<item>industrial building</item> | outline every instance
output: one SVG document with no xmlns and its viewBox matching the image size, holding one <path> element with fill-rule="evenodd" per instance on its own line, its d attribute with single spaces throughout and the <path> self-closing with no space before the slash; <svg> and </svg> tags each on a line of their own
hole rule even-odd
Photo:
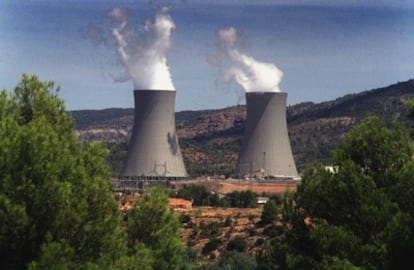
<svg viewBox="0 0 414 270">
<path fill-rule="evenodd" d="M 286 107 L 287 93 L 281 92 L 246 92 L 246 98 L 247 116 L 245 129 L 239 156 L 234 173 L 234 177 L 245 178 L 282 179 L 294 179 L 299 178 L 291 149 L 287 128 Z"/>
<path fill-rule="evenodd" d="M 175 91 L 167 90 L 134 90 L 135 107 L 134 122 L 127 153 L 122 172 L 122 181 L 147 180 L 176 180 L 186 178 L 187 174 L 185 166 L 182 157 L 176 133 L 175 122 Z"/>
</svg>

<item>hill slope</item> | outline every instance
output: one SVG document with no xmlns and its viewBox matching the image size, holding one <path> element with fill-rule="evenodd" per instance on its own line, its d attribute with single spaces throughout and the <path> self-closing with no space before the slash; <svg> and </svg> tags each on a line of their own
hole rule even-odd
<svg viewBox="0 0 414 270">
<path fill-rule="evenodd" d="M 406 109 L 402 101 L 414 97 L 414 79 L 385 87 L 348 95 L 335 100 L 319 103 L 301 103 L 287 108 L 287 119 L 292 149 L 298 169 L 302 169 L 309 163 L 317 160 L 329 163 L 331 150 L 336 147 L 343 136 L 351 127 L 370 115 L 377 115 L 390 121 L 395 120 L 406 120 Z M 235 106 L 217 110 L 195 111 L 185 111 L 176 113 L 177 132 L 180 139 L 180 143 L 185 162 L 190 175 L 215 174 L 231 174 L 231 170 L 235 165 L 245 122 L 245 106 Z M 133 122 L 133 109 L 108 109 L 92 111 L 72 111 L 75 120 L 77 133 L 80 139 L 89 141 L 94 140 L 109 142 L 111 151 L 110 162 L 114 169 L 114 174 L 118 173 L 124 156 L 126 152 L 126 144 Z"/>
</svg>

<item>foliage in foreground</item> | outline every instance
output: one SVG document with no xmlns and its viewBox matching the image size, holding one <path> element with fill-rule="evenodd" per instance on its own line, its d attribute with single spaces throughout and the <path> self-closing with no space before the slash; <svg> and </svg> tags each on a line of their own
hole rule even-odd
<svg viewBox="0 0 414 270">
<path fill-rule="evenodd" d="M 178 222 L 167 206 L 166 195 L 156 190 L 144 195 L 136 204 L 131 212 L 126 215 L 127 222 L 121 221 L 118 206 L 109 186 L 109 171 L 105 161 L 107 150 L 99 144 L 79 143 L 76 138 L 71 117 L 65 110 L 63 103 L 57 96 L 59 89 L 54 87 L 53 82 L 42 82 L 35 76 L 23 75 L 22 80 L 11 94 L 3 90 L 0 95 L 0 269 L 178 269 L 181 249 L 178 234 Z M 140 231 L 136 228 L 145 229 L 145 235 Z M 141 223 L 141 227 L 134 226 Z"/>
<path fill-rule="evenodd" d="M 398 124 L 388 127 L 384 121 L 374 117 L 367 119 L 348 134 L 334 154 L 335 158 L 334 172 L 327 171 L 320 163 L 312 166 L 306 170 L 295 194 L 285 198 L 283 213 L 284 220 L 287 231 L 282 237 L 274 239 L 259 258 L 259 269 L 402 269 L 412 261 L 411 255 L 414 251 L 414 173 L 413 146 L 408 131 Z"/>
<path fill-rule="evenodd" d="M 116 203 L 109 191 L 108 177 L 109 173 L 104 161 L 105 150 L 95 143 L 91 145 L 78 143 L 73 132 L 73 125 L 70 115 L 66 113 L 62 101 L 57 98 L 57 91 L 52 82 L 40 82 L 35 76 L 24 76 L 10 97 L 4 90 L 0 96 L 0 250 L 3 258 L 0 263 L 2 269 L 18 269 L 37 259 L 39 262 L 31 265 L 35 268 L 53 260 L 58 265 L 71 267 L 72 263 L 84 263 L 97 259 L 97 254 L 108 252 L 116 248 L 116 242 L 112 236 L 119 222 L 119 216 Z"/>
<path fill-rule="evenodd" d="M 142 243 L 147 247 L 151 249 L 154 259 L 153 265 L 155 269 L 176 269 L 180 264 L 180 255 L 182 251 L 182 247 L 179 232 L 180 224 L 175 214 L 169 209 L 168 202 L 168 195 L 159 189 L 153 189 L 143 194 L 142 198 L 137 201 L 127 217 L 127 227 L 128 237 L 131 246 Z"/>
<path fill-rule="evenodd" d="M 256 269 L 257 265 L 256 260 L 254 256 L 248 254 L 235 251 L 225 251 L 217 262 L 210 265 L 205 265 L 198 268 L 200 270 L 230 270 L 234 269 L 241 270 L 249 270 Z"/>
</svg>

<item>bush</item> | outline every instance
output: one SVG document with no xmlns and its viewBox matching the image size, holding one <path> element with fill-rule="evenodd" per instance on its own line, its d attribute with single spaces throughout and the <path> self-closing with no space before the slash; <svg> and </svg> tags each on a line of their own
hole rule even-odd
<svg viewBox="0 0 414 270">
<path fill-rule="evenodd" d="M 257 206 L 257 194 L 251 191 L 235 191 L 226 195 L 226 197 L 231 207 L 246 208 L 253 208 Z"/>
<path fill-rule="evenodd" d="M 266 227 L 263 232 L 264 235 L 271 237 L 275 237 L 280 235 L 283 234 L 283 227 L 279 226 L 271 225 L 273 226 Z"/>
<path fill-rule="evenodd" d="M 220 201 L 220 200 L 217 194 L 212 194 L 212 193 L 206 186 L 200 185 L 183 185 L 183 187 L 177 192 L 176 197 L 192 201 L 193 205 L 196 206 L 218 206 Z"/>
<path fill-rule="evenodd" d="M 198 255 L 198 251 L 192 248 L 187 248 L 183 250 L 182 255 L 183 260 L 187 262 L 193 262 L 197 259 Z"/>
<path fill-rule="evenodd" d="M 264 206 L 261 217 L 261 222 L 265 224 L 267 224 L 272 223 L 272 222 L 277 220 L 278 208 L 278 207 L 275 201 L 269 199 Z"/>
<path fill-rule="evenodd" d="M 258 238 L 255 243 L 256 246 L 262 246 L 264 244 L 265 240 L 262 238 Z"/>
<path fill-rule="evenodd" d="M 219 224 L 216 222 L 209 223 L 208 225 L 205 225 L 204 221 L 200 222 L 200 228 L 202 231 L 201 236 L 204 237 L 214 237 L 218 235 L 219 235 L 220 231 L 219 228 Z"/>
<path fill-rule="evenodd" d="M 212 239 L 204 245 L 203 250 L 202 248 L 202 253 L 205 255 L 211 252 L 212 251 L 217 249 L 221 243 L 222 243 L 220 239 L 214 238 Z"/>
<path fill-rule="evenodd" d="M 191 247 L 196 245 L 197 243 L 198 242 L 194 239 L 190 238 L 191 239 L 188 239 L 186 243 L 188 247 Z"/>
<path fill-rule="evenodd" d="M 187 223 L 191 221 L 191 217 L 187 214 L 182 213 L 179 217 L 180 224 L 181 223 Z"/>
<path fill-rule="evenodd" d="M 222 255 L 219 261 L 215 265 L 211 265 L 208 269 L 221 270 L 238 269 L 236 270 L 246 270 L 257 269 L 257 264 L 255 256 L 254 256 L 244 253 L 233 251 L 225 251 Z"/>
<path fill-rule="evenodd" d="M 246 249 L 247 245 L 247 242 L 241 237 L 237 237 L 231 240 L 230 240 L 227 246 L 227 250 L 230 251 L 235 251 L 242 252 Z"/>
<path fill-rule="evenodd" d="M 223 225 L 224 227 L 228 227 L 232 225 L 232 220 L 230 216 L 227 216 Z"/>
<path fill-rule="evenodd" d="M 257 216 L 253 214 L 249 214 L 248 217 L 248 218 L 250 222 L 254 221 L 254 220 L 256 217 Z"/>
<path fill-rule="evenodd" d="M 249 228 L 248 230 L 249 236 L 254 236 L 258 234 L 257 230 L 253 228 Z"/>
</svg>

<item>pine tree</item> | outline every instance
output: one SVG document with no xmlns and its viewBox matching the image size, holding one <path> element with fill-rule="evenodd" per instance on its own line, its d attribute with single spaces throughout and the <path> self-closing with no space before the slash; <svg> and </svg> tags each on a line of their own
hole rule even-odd
<svg viewBox="0 0 414 270">
<path fill-rule="evenodd" d="M 63 102 L 58 97 L 59 88 L 54 86 L 54 82 L 42 82 L 35 76 L 23 75 L 22 80 L 10 94 L 3 90 L 0 95 L 0 269 L 24 269 L 31 263 L 31 268 L 78 268 L 98 261 L 104 254 L 115 257 L 118 249 L 114 247 L 120 243 L 113 237 L 119 224 L 119 212 L 109 185 L 109 171 L 105 162 L 106 151 L 101 145 L 80 143 L 76 139 L 71 116 L 65 109 Z"/>
<path fill-rule="evenodd" d="M 140 199 L 136 201 L 132 209 L 127 217 L 127 230 L 130 248 L 137 244 L 141 243 L 151 250 L 154 258 L 153 269 L 178 269 L 180 264 L 182 248 L 179 232 L 180 225 L 178 219 L 169 208 L 168 203 L 168 195 L 161 190 L 156 188 L 146 191 Z"/>
<path fill-rule="evenodd" d="M 333 173 L 320 164 L 313 165 L 305 171 L 295 194 L 284 201 L 283 216 L 286 228 L 286 234 L 272 242 L 258 260 L 260 269 L 402 269 L 412 260 L 411 255 L 414 251 L 414 174 L 413 145 L 408 131 L 399 124 L 388 125 L 382 120 L 376 117 L 370 117 L 351 130 L 334 153 L 335 161 Z"/>
</svg>

